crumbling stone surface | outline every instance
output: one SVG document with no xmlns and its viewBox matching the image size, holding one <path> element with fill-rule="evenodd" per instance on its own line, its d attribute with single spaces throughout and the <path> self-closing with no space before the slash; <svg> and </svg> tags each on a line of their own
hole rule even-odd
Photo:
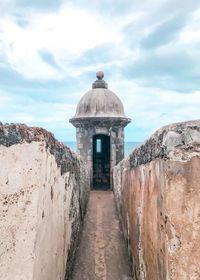
<svg viewBox="0 0 200 280">
<path fill-rule="evenodd" d="M 61 166 L 61 174 L 65 173 L 71 169 L 73 170 L 73 166 L 72 161 L 74 165 L 77 160 L 75 154 L 68 147 L 56 140 L 53 134 L 49 132 L 42 128 L 36 127 L 29 127 L 24 124 L 4 124 L 0 123 L 0 145 L 5 145 L 3 146 L 9 147 L 16 144 L 29 143 L 34 142 L 32 141 L 39 142 L 44 141 L 46 144 L 46 148 L 49 149 L 50 153 L 54 155 L 59 168 Z"/>
<path fill-rule="evenodd" d="M 10 125 L 0 123 L 0 158 L 1 162 L 0 175 L 0 207 L 1 211 L 0 221 L 1 225 L 0 230 L 1 239 L 0 248 L 0 264 L 1 268 L 0 279 L 5 280 L 33 279 L 36 280 L 49 279 L 51 280 L 67 278 L 71 272 L 73 260 L 77 246 L 83 219 L 86 210 L 89 194 L 89 176 L 87 167 L 70 149 L 56 140 L 52 134 L 41 128 L 32 128 L 25 125 L 12 124 Z"/>
<path fill-rule="evenodd" d="M 135 167 L 139 165 L 148 163 L 157 158 L 163 158 L 167 159 L 172 157 L 183 160 L 187 160 L 189 155 L 189 157 L 195 153 L 200 151 L 200 119 L 195 121 L 190 121 L 182 123 L 178 123 L 170 125 L 163 127 L 155 132 L 151 137 L 140 146 L 134 150 L 129 159 L 131 167 Z"/>
<path fill-rule="evenodd" d="M 141 146 L 135 150 L 128 158 L 117 165 L 114 169 L 113 179 L 115 199 L 118 211 L 120 216 L 124 234 L 127 241 L 129 253 L 132 260 L 133 272 L 136 280 L 195 280 L 200 279 L 200 269 L 199 265 L 200 253 L 200 206 L 199 202 L 200 198 L 200 121 L 192 121 L 190 122 L 175 124 L 161 128 Z"/>
</svg>

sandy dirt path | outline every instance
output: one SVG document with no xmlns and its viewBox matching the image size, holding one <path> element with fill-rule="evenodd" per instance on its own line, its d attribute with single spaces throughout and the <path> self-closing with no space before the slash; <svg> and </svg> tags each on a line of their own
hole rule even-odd
<svg viewBox="0 0 200 280">
<path fill-rule="evenodd" d="M 122 234 L 119 227 L 119 222 L 114 203 L 113 193 L 109 191 L 92 191 L 90 195 L 90 200 L 80 243 L 75 264 L 72 280 L 131 280 L 129 263 L 128 261 L 127 252 Z"/>
</svg>

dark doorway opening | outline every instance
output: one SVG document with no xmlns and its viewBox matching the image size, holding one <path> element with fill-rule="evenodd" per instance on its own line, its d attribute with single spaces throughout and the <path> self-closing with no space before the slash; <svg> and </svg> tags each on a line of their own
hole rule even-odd
<svg viewBox="0 0 200 280">
<path fill-rule="evenodd" d="M 104 190 L 110 189 L 110 136 L 104 135 L 94 135 L 93 138 L 93 189 Z"/>
</svg>

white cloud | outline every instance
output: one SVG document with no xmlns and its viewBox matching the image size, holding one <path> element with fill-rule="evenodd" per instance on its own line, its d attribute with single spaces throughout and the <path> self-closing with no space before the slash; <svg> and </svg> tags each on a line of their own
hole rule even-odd
<svg viewBox="0 0 200 280">
<path fill-rule="evenodd" d="M 200 9 L 198 9 L 198 10 L 194 12 L 192 18 L 191 16 L 189 24 L 183 29 L 183 30 L 180 34 L 180 44 L 193 44 L 198 42 L 199 44 L 200 40 Z"/>
<path fill-rule="evenodd" d="M 127 9 L 123 10 L 123 14 L 114 7 L 115 12 L 107 11 L 107 7 L 102 11 L 103 3 L 96 0 L 97 8 L 93 10 L 88 6 L 67 1 L 56 10 L 35 9 L 21 8 L 14 14 L 2 14 L 0 20 L 0 65 L 12 68 L 23 76 L 16 91 L 11 81 L 6 92 L 0 91 L 0 121 L 25 122 L 31 125 L 40 125 L 54 131 L 65 131 L 65 128 L 74 135 L 75 131 L 67 121 L 75 114 L 76 103 L 85 90 L 90 88 L 92 81 L 88 80 L 88 73 L 94 72 L 98 69 L 106 69 L 111 78 L 105 77 L 110 86 L 119 96 L 124 103 L 126 114 L 134 120 L 127 130 L 127 134 L 130 141 L 131 130 L 135 127 L 142 131 L 144 138 L 156 128 L 169 123 L 191 119 L 199 118 L 200 92 L 185 89 L 185 94 L 178 92 L 187 86 L 187 80 L 190 85 L 196 82 L 192 88 L 197 89 L 200 82 L 195 80 L 200 73 L 199 61 L 200 25 L 200 9 L 194 12 L 193 1 L 188 2 L 183 0 L 184 8 L 175 1 L 147 0 L 136 4 L 129 9 L 128 5 L 132 1 L 125 1 Z M 52 91 L 48 82 L 57 81 L 66 88 L 66 96 L 58 90 L 58 96 L 51 96 Z M 35 98 L 31 95 L 38 87 L 32 88 L 32 93 L 27 89 L 35 79 L 41 86 Z M 27 96 L 20 94 L 20 87 L 24 82 L 23 78 L 30 80 L 30 84 L 26 80 Z M 43 88 L 50 93 L 49 98 L 40 98 L 39 93 L 43 93 Z M 146 41 L 146 49 L 140 45 L 144 42 L 145 36 L 150 39 Z M 169 27 L 167 19 L 174 19 L 173 24 Z M 110 8 L 116 3 L 112 0 L 112 5 L 106 1 Z M 18 1 L 10 0 L 5 0 L 11 4 Z M 47 54 L 45 58 L 41 56 L 41 52 Z M 51 58 L 53 63 L 48 63 L 48 58 Z M 95 58 L 103 56 L 103 60 Z M 102 52 L 108 52 L 105 57 Z M 174 87 L 178 90 L 168 90 Z M 20 17 L 22 24 L 18 24 Z M 176 20 L 179 20 L 178 28 Z M 150 43 L 151 49 L 147 49 Z M 79 91 L 83 85 L 83 91 Z M 19 82 L 16 77 L 15 83 Z M 187 18 L 183 13 L 188 14 Z M 65 80 L 66 76 L 70 79 Z M 76 85 L 74 77 L 77 81 Z"/>
<path fill-rule="evenodd" d="M 106 20 L 100 16 L 95 16 L 90 14 L 86 11 L 73 8 L 64 5 L 60 11 L 53 13 L 33 13 L 28 16 L 29 23 L 26 27 L 22 27 L 17 24 L 13 16 L 8 16 L 1 18 L 0 22 L 1 30 L 1 41 L 3 44 L 3 50 L 11 67 L 28 79 L 58 79 L 67 74 L 72 74 L 73 70 L 68 69 L 68 62 L 71 61 L 81 55 L 84 51 L 105 43 L 111 42 L 117 44 L 123 39 L 118 26 L 111 23 L 111 19 Z M 58 64 L 64 71 L 59 71 L 44 62 L 37 52 L 43 48 L 53 54 Z M 76 75 L 80 71 L 74 70 Z"/>
<path fill-rule="evenodd" d="M 118 95 L 123 101 L 125 109 L 126 115 L 132 119 L 131 130 L 135 126 L 141 129 L 147 130 L 147 134 L 145 137 L 154 132 L 158 128 L 165 125 L 175 122 L 188 121 L 186 120 L 196 119 L 200 118 L 200 114 L 199 110 L 200 106 L 200 91 L 188 92 L 187 94 L 183 94 L 179 92 L 167 90 L 162 90 L 158 88 L 151 88 L 143 87 L 135 82 L 133 81 L 123 79 L 122 81 L 119 76 L 113 78 L 109 83 L 112 88 Z M 128 127 L 127 130 L 128 136 L 130 139 L 130 131 Z"/>
</svg>

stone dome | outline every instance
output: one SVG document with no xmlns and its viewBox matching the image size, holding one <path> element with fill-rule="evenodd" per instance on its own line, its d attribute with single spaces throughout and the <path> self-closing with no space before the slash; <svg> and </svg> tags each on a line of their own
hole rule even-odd
<svg viewBox="0 0 200 280">
<path fill-rule="evenodd" d="M 123 119 L 127 118 L 125 115 L 123 105 L 121 101 L 117 96 L 115 93 L 108 89 L 108 87 L 107 83 L 103 80 L 104 74 L 102 71 L 100 71 L 96 73 L 97 79 L 94 83 L 93 82 L 92 89 L 85 93 L 85 94 L 81 99 L 77 106 L 76 113 L 73 119 L 86 118 L 101 118 L 99 117 L 107 118 L 105 117 L 112 118 L 123 118 Z"/>
</svg>

